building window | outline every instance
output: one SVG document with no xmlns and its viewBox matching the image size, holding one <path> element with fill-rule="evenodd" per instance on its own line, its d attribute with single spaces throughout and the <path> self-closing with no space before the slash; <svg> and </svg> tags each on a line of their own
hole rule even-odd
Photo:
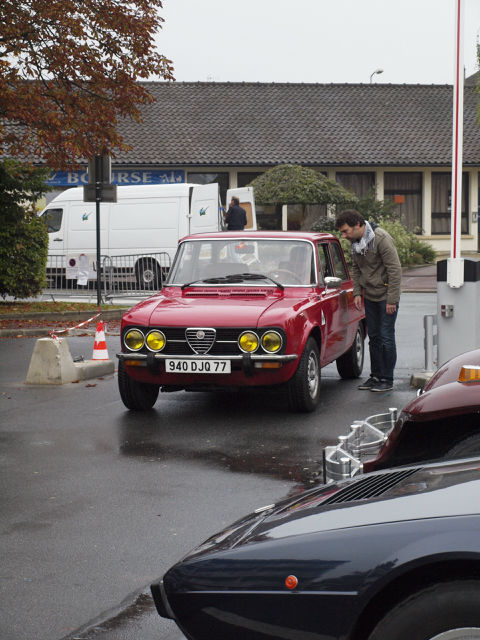
<svg viewBox="0 0 480 640">
<path fill-rule="evenodd" d="M 220 187 L 220 195 L 222 203 L 226 203 L 226 198 L 227 190 L 229 187 L 229 172 L 213 172 L 209 173 L 203 172 L 187 172 L 187 182 L 197 184 L 206 185 L 204 184 L 218 183 Z"/>
<path fill-rule="evenodd" d="M 282 230 L 282 205 L 255 205 L 256 212 L 257 226 L 258 230 Z"/>
<path fill-rule="evenodd" d="M 443 234 L 447 235 L 451 233 L 451 172 L 434 172 L 432 175 L 432 234 Z M 468 234 L 468 216 L 469 204 L 468 200 L 469 186 L 469 177 L 468 173 L 463 173 L 462 180 L 461 233 Z"/>
<path fill-rule="evenodd" d="M 384 172 L 384 198 L 393 202 L 395 206 L 395 212 L 404 226 L 410 231 L 416 233 L 422 234 L 422 172 Z"/>
<path fill-rule="evenodd" d="M 237 172 L 237 184 L 239 188 L 248 186 L 253 180 L 265 172 Z"/>
<path fill-rule="evenodd" d="M 294 204 L 292 205 L 287 205 L 287 220 L 288 230 L 297 230 L 310 231 L 318 226 L 322 220 L 325 220 L 327 215 L 327 208 L 325 204 L 309 204 L 305 205 L 301 204 Z"/>
<path fill-rule="evenodd" d="M 357 197 L 362 198 L 366 196 L 375 186 L 375 172 L 336 172 L 336 181 L 349 191 L 355 194 Z"/>
</svg>

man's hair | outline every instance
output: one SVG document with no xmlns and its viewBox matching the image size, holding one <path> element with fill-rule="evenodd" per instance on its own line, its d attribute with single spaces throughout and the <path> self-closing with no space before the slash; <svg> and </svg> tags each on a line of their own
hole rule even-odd
<svg viewBox="0 0 480 640">
<path fill-rule="evenodd" d="M 336 228 L 339 229 L 346 224 L 351 227 L 354 227 L 358 222 L 361 226 L 365 226 L 365 220 L 361 213 L 354 209 L 349 209 L 341 212 L 337 217 L 335 223 Z"/>
<path fill-rule="evenodd" d="M 235 196 L 234 197 L 233 195 L 231 200 L 236 204 L 234 205 L 239 205 L 239 198 Z"/>
</svg>

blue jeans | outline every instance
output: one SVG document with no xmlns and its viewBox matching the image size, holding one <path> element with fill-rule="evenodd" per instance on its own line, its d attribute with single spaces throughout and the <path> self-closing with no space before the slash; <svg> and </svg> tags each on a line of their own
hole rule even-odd
<svg viewBox="0 0 480 640">
<path fill-rule="evenodd" d="M 395 323 L 398 312 L 398 304 L 394 314 L 386 314 L 386 300 L 376 302 L 364 299 L 367 328 L 369 339 L 369 346 L 371 365 L 371 375 L 376 377 L 381 380 L 393 381 L 393 374 L 397 357 L 395 337 Z"/>
</svg>

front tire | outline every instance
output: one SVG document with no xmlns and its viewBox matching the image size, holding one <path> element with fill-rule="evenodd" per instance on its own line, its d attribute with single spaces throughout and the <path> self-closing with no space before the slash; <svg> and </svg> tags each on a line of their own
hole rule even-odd
<svg viewBox="0 0 480 640">
<path fill-rule="evenodd" d="M 374 629 L 370 636 L 369 640 L 426 640 L 467 640 L 480 639 L 480 595 L 479 582 L 475 580 L 459 580 L 435 584 L 410 596 L 387 613 Z"/>
<path fill-rule="evenodd" d="M 349 379 L 358 378 L 361 374 L 363 370 L 364 356 L 364 332 L 362 324 L 359 322 L 353 343 L 348 351 L 337 359 L 336 362 L 337 369 L 339 374 L 342 379 Z"/>
<path fill-rule="evenodd" d="M 145 411 L 151 409 L 154 405 L 158 397 L 159 391 L 159 385 L 138 382 L 134 380 L 126 373 L 124 363 L 120 359 L 118 369 L 118 385 L 121 398 L 124 404 L 129 410 L 136 411 Z"/>
<path fill-rule="evenodd" d="M 314 412 L 319 402 L 320 394 L 320 361 L 319 350 L 316 342 L 311 336 L 307 341 L 306 345 L 301 357 L 297 370 L 292 378 L 288 383 L 288 399 L 290 410 L 297 412 Z"/>
</svg>

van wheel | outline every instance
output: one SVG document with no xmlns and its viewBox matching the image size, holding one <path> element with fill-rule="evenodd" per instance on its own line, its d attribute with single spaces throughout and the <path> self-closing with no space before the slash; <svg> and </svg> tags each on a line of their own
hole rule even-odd
<svg viewBox="0 0 480 640">
<path fill-rule="evenodd" d="M 336 360 L 336 364 L 338 372 L 342 379 L 348 379 L 357 378 L 362 374 L 364 359 L 364 333 L 362 324 L 359 323 L 352 346 L 348 351 Z"/>
<path fill-rule="evenodd" d="M 301 357 L 297 370 L 292 378 L 288 383 L 288 399 L 290 410 L 297 412 L 313 412 L 316 408 L 319 402 L 320 392 L 320 363 L 319 350 L 316 342 L 314 338 L 310 337 L 307 341 L 306 345 Z"/>
<path fill-rule="evenodd" d="M 149 290 L 157 290 L 161 288 L 162 284 L 162 280 L 161 269 L 154 258 L 140 260 L 136 265 L 135 270 L 137 287 L 140 289 Z"/>
<path fill-rule="evenodd" d="M 132 411 L 143 411 L 151 409 L 154 405 L 158 397 L 159 391 L 159 385 L 145 383 L 141 383 L 129 377 L 125 370 L 124 363 L 120 359 L 118 369 L 118 385 L 121 398 L 125 406 Z"/>
</svg>

